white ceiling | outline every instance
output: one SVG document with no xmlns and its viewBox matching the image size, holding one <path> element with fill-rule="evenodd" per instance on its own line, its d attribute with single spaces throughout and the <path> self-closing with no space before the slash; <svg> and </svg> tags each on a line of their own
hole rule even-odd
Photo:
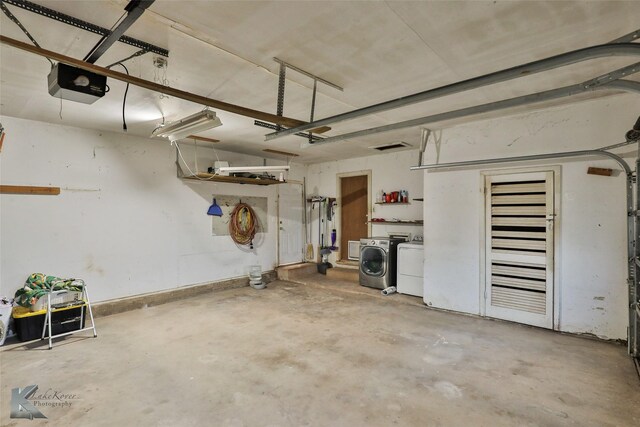
<svg viewBox="0 0 640 427">
<path fill-rule="evenodd" d="M 151 53 L 126 62 L 132 75 L 160 82 L 165 78 L 170 86 L 223 101 L 272 113 L 276 112 L 278 64 L 271 58 L 277 57 L 345 88 L 344 92 L 319 84 L 315 118 L 321 118 L 572 50 L 604 43 L 640 28 L 640 9 L 638 2 L 530 2 L 474 1 L 470 2 L 336 1 L 256 1 L 177 1 L 157 0 L 125 34 L 171 50 L 166 75 L 153 66 Z M 0 49 L 0 112 L 5 115 L 122 133 L 121 112 L 125 84 L 109 78 L 110 92 L 92 105 L 61 101 L 48 95 L 46 81 L 50 65 L 44 58 L 3 45 Z M 633 58 L 609 58 L 581 63 L 548 72 L 335 125 L 326 135 L 334 135 L 576 83 L 634 62 Z M 224 125 L 201 135 L 222 140 L 215 146 L 227 150 L 262 155 L 265 148 L 299 153 L 301 161 L 309 163 L 374 154 L 369 146 L 401 140 L 419 146 L 420 128 L 406 129 L 302 150 L 303 138 L 293 136 L 266 142 L 263 136 L 271 131 L 253 125 L 253 119 L 218 111 Z M 202 106 L 131 86 L 127 100 L 128 133 L 147 137 L 162 119 L 174 120 L 200 110 Z M 8 6 L 44 48 L 82 59 L 100 37 L 9 5 Z M 95 1 L 35 1 L 40 4 L 109 29 L 123 13 L 127 0 Z M 288 71 L 284 115 L 303 120 L 309 120 L 312 80 L 293 71 Z M 117 42 L 96 64 L 103 66 L 125 58 L 137 49 Z M 0 34 L 29 42 L 16 25 L 2 14 Z M 561 102 L 577 102 L 586 98 L 582 96 Z M 552 104 L 545 104 L 527 108 L 536 110 Z M 429 127 L 439 128 L 452 123 L 440 123 Z M 602 92 L 588 96 L 604 96 L 610 92 Z"/>
</svg>

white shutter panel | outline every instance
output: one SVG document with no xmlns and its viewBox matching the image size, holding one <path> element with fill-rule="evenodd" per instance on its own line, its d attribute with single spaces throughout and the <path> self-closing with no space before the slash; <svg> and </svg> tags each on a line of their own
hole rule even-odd
<svg viewBox="0 0 640 427">
<path fill-rule="evenodd" d="M 525 174 L 488 176 L 486 184 L 487 240 L 487 295 L 486 314 L 490 316 L 539 326 L 552 327 L 552 314 L 553 276 L 552 272 L 553 248 L 553 210 L 553 172 L 542 172 Z"/>
</svg>

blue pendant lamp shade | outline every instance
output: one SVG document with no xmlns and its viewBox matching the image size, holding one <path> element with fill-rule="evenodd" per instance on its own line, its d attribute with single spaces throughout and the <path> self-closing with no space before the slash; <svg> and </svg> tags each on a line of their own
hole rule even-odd
<svg viewBox="0 0 640 427">
<path fill-rule="evenodd" d="M 208 215 L 211 215 L 221 217 L 223 214 L 221 207 L 216 203 L 216 199 L 214 197 L 213 202 L 213 203 L 209 208 L 207 212 Z"/>
</svg>

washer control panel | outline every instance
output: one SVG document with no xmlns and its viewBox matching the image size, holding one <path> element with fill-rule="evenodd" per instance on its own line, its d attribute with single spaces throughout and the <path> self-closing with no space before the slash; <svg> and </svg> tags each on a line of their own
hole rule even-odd
<svg viewBox="0 0 640 427">
<path fill-rule="evenodd" d="M 389 248 L 391 244 L 390 240 L 386 238 L 378 238 L 380 239 L 373 237 L 375 238 L 364 238 L 360 240 L 361 247 L 366 246 L 381 247 L 379 248 L 389 249 Z M 393 244 L 395 245 L 397 242 L 394 241 Z"/>
</svg>

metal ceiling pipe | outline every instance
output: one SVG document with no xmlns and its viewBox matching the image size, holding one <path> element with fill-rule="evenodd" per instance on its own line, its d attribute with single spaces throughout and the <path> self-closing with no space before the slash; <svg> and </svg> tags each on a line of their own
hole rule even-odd
<svg viewBox="0 0 640 427">
<path fill-rule="evenodd" d="M 389 110 L 473 89 L 510 80 L 588 60 L 605 57 L 618 56 L 640 56 L 640 44 L 628 43 L 619 43 L 594 46 L 565 53 L 529 63 L 469 79 L 388 101 L 333 116 L 300 126 L 265 135 L 266 140 L 271 140 L 306 130 Z"/>
<path fill-rule="evenodd" d="M 640 93 L 640 83 L 635 81 L 623 80 L 616 80 L 606 84 L 606 86 L 597 88 L 598 89 L 618 89 L 623 91 L 630 92 Z"/>
<path fill-rule="evenodd" d="M 606 151 L 598 150 L 582 150 L 576 151 L 553 153 L 512 157 L 475 160 L 427 165 L 421 165 L 410 167 L 410 170 L 426 170 L 447 169 L 462 168 L 471 166 L 495 164 L 552 159 L 559 158 L 577 157 L 584 156 L 594 156 L 607 157 L 616 161 L 625 171 L 627 175 L 633 174 L 631 168 L 623 158 L 615 154 Z"/>
<path fill-rule="evenodd" d="M 302 147 L 317 146 L 346 139 L 371 135 L 395 130 L 464 117 L 526 105 L 570 96 L 593 90 L 614 89 L 640 93 L 640 82 L 628 81 L 618 81 L 625 84 L 617 84 L 609 83 L 605 85 L 586 88 L 581 84 L 574 85 L 533 94 L 461 109 L 410 120 L 349 133 L 332 137 L 325 138 L 312 144 L 304 144 Z"/>
<path fill-rule="evenodd" d="M 325 138 L 312 144 L 304 144 L 303 148 L 311 146 L 317 146 L 333 142 L 406 128 L 418 126 L 485 113 L 557 99 L 595 90 L 620 90 L 630 92 L 640 93 L 640 82 L 621 80 L 614 81 L 596 86 L 582 83 L 532 94 L 465 108 L 382 126 L 362 130 Z"/>
</svg>

